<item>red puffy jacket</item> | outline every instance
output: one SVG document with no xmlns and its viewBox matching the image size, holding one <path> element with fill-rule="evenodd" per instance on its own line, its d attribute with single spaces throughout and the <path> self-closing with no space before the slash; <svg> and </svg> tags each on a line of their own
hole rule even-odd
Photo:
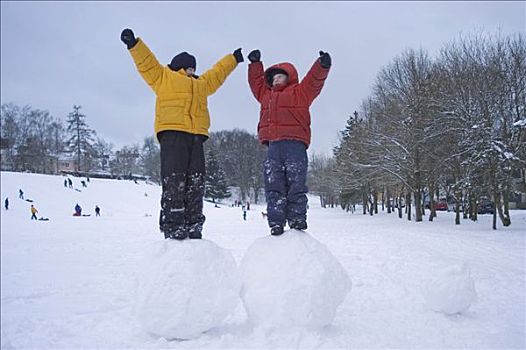
<svg viewBox="0 0 526 350">
<path fill-rule="evenodd" d="M 281 63 L 273 65 L 264 71 L 262 62 L 256 62 L 249 65 L 248 79 L 251 90 L 255 97 L 261 105 L 260 118 L 258 125 L 258 137 L 260 142 L 266 144 L 270 141 L 285 140 L 298 140 L 304 142 L 308 148 L 311 138 L 309 107 L 320 92 L 328 75 L 329 70 L 322 67 L 317 59 L 300 84 L 297 71 L 291 63 Z M 271 86 L 272 70 L 279 69 L 286 71 L 288 75 L 288 85 Z"/>
</svg>

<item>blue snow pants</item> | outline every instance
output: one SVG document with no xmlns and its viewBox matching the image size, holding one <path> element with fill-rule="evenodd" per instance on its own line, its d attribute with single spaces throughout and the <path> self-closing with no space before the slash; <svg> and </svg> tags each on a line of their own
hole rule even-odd
<svg viewBox="0 0 526 350">
<path fill-rule="evenodd" d="M 308 163 L 307 157 L 306 146 L 303 142 L 294 140 L 270 141 L 267 152 L 267 158 L 264 164 L 264 172 L 265 192 L 267 204 L 267 217 L 269 226 L 272 227 L 277 225 L 284 226 L 288 220 L 290 226 L 290 222 L 302 221 L 306 221 L 307 202 L 307 198 L 306 194 L 308 190 L 306 183 Z"/>
</svg>

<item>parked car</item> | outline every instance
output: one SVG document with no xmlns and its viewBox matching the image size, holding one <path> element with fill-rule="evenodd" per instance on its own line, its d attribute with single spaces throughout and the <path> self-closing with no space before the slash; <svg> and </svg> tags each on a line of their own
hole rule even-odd
<svg viewBox="0 0 526 350">
<path fill-rule="evenodd" d="M 482 200 L 478 203 L 477 208 L 477 213 L 480 214 L 493 214 L 494 212 L 494 204 L 492 201 L 488 200 Z"/>
<path fill-rule="evenodd" d="M 447 211 L 448 209 L 448 205 L 446 200 L 442 200 L 442 199 L 435 203 L 435 210 L 440 211 Z"/>
</svg>

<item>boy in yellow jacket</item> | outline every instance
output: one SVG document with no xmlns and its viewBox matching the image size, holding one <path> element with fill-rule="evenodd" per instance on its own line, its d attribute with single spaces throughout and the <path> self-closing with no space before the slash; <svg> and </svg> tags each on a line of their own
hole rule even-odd
<svg viewBox="0 0 526 350">
<path fill-rule="evenodd" d="M 38 213 L 38 210 L 33 206 L 35 205 L 31 205 L 30 209 L 32 214 L 31 219 L 31 220 L 35 219 L 33 220 L 38 220 L 36 216 L 36 213 Z"/>
<path fill-rule="evenodd" d="M 162 189 L 160 221 L 160 229 L 166 238 L 179 239 L 194 238 L 198 239 L 202 237 L 202 229 L 205 218 L 203 214 L 204 181 L 205 175 L 205 159 L 202 143 L 207 140 L 210 120 L 206 99 L 215 92 L 243 59 L 240 48 L 220 59 L 213 67 L 200 76 L 195 75 L 196 69 L 195 57 L 185 52 L 176 55 L 168 65 L 162 66 L 151 51 L 141 39 L 135 37 L 132 29 L 124 29 L 121 34 L 121 40 L 126 44 L 140 74 L 156 95 L 155 118 L 155 133 L 160 144 Z"/>
</svg>

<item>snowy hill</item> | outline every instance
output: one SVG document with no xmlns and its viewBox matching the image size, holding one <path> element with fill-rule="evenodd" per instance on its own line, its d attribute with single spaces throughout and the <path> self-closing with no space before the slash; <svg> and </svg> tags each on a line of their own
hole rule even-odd
<svg viewBox="0 0 526 350">
<path fill-rule="evenodd" d="M 47 349 L 114 348 L 192 348 L 199 349 L 302 348 L 341 349 L 358 348 L 526 348 L 525 241 L 526 211 L 512 211 L 512 227 L 491 231 L 490 215 L 481 215 L 478 223 L 464 221 L 456 227 L 451 213 L 440 213 L 435 222 L 410 222 L 382 213 L 374 217 L 346 213 L 340 209 L 321 209 L 315 196 L 310 198 L 308 233 L 334 254 L 352 279 L 353 289 L 339 309 L 331 326 L 315 331 L 265 332 L 248 324 L 246 311 L 240 302 L 233 316 L 226 319 L 222 325 L 193 340 L 178 342 L 150 336 L 137 326 L 133 314 L 137 275 L 146 255 L 164 241 L 158 230 L 160 188 L 143 182 L 91 179 L 85 189 L 80 183 L 81 178 L 72 178 L 76 190 L 64 187 L 65 177 L 33 174 L 1 172 L 1 199 L 9 198 L 10 207 L 1 211 L 1 349 L 37 348 Z M 206 220 L 203 237 L 228 250 L 239 264 L 250 246 L 257 240 L 268 235 L 268 228 L 261 214 L 264 205 L 252 205 L 245 222 L 240 208 L 205 203 Z M 467 266 L 477 295 L 466 312 L 454 315 L 437 312 L 426 302 L 425 291 L 438 283 L 449 288 L 460 277 L 443 274 L 454 266 Z M 30 203 L 17 197 L 20 188 L 39 211 L 38 217 L 48 217 L 50 221 L 30 221 Z M 89 217 L 72 217 L 73 209 L 78 202 Z M 101 217 L 94 217 L 94 205 L 101 207 Z"/>
</svg>

